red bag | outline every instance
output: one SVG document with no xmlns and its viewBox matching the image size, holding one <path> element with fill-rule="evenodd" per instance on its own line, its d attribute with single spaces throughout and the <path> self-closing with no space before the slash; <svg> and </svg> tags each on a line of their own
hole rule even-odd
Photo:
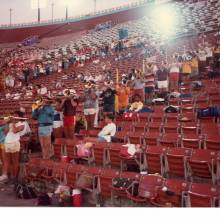
<svg viewBox="0 0 220 220">
<path fill-rule="evenodd" d="M 136 115 L 134 113 L 130 112 L 126 112 L 123 114 L 123 118 L 128 121 L 132 121 L 135 117 Z"/>
</svg>

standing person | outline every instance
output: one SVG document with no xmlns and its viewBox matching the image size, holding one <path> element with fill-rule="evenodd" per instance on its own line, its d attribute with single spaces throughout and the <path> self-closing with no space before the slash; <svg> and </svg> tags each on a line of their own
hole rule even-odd
<svg viewBox="0 0 220 220">
<path fill-rule="evenodd" d="M 5 137 L 5 144 L 4 142 L 5 148 L 5 167 L 7 179 L 8 177 L 9 172 L 11 169 L 10 177 L 13 183 L 17 180 L 19 170 L 19 166 L 20 146 L 20 137 L 30 132 L 30 128 L 27 122 L 11 118 L 9 124 L 9 128 L 8 132 Z M 16 111 L 13 116 L 18 117 L 23 117 L 25 113 L 18 111 Z"/>
<path fill-rule="evenodd" d="M 97 98 L 96 98 L 95 102 L 96 104 L 95 108 L 96 112 L 94 122 L 94 127 L 98 127 L 99 112 L 99 101 L 100 93 L 101 93 L 98 87 L 95 88 L 97 88 L 95 93 L 96 93 Z"/>
<path fill-rule="evenodd" d="M 62 138 L 63 136 L 63 113 L 60 111 L 59 106 L 61 105 L 61 101 L 60 99 L 56 99 L 55 106 L 54 116 L 53 127 L 53 134 L 55 139 L 58 138 Z"/>
<path fill-rule="evenodd" d="M 64 120 L 63 118 L 64 126 L 64 133 L 66 138 L 70 138 L 71 139 L 74 137 L 75 123 L 76 110 L 78 103 L 77 99 L 74 98 L 75 91 L 73 90 L 67 89 L 63 91 L 65 97 L 64 98 L 62 101 L 59 109 L 62 110 L 63 110 Z"/>
<path fill-rule="evenodd" d="M 166 64 L 161 64 L 163 65 L 159 66 L 159 68 L 156 73 L 157 81 L 157 86 L 160 91 L 168 91 L 168 70 L 166 68 Z"/>
<path fill-rule="evenodd" d="M 113 82 L 111 81 L 107 81 L 109 82 L 105 82 L 105 86 L 107 86 L 102 90 L 104 91 L 100 94 L 100 98 L 104 99 L 103 100 L 103 111 L 105 112 L 109 112 L 114 113 L 115 111 L 115 100 L 116 90 L 115 90 L 111 87 L 113 86 Z"/>
<path fill-rule="evenodd" d="M 171 63 L 170 67 L 169 76 L 169 84 L 171 92 L 173 90 L 178 90 L 179 81 L 180 67 L 177 61 L 173 61 L 175 62 Z"/>
<path fill-rule="evenodd" d="M 27 87 L 29 81 L 30 69 L 27 67 L 26 66 L 23 70 L 24 80 Z"/>
<path fill-rule="evenodd" d="M 126 86 L 128 85 L 127 84 L 126 80 L 123 80 L 120 84 L 118 88 L 115 90 L 117 91 L 118 99 L 119 111 L 126 109 L 128 107 L 129 103 L 130 88 Z"/>
<path fill-rule="evenodd" d="M 205 72 L 206 62 L 206 54 L 207 56 L 205 49 L 202 47 L 201 47 L 198 52 L 200 53 L 198 53 L 199 61 L 199 73 L 202 74 L 200 73 Z"/>
<path fill-rule="evenodd" d="M 0 177 L 0 182 L 5 181 L 9 180 L 8 179 L 8 175 L 7 170 L 8 170 L 7 165 L 8 165 L 6 160 L 5 145 L 5 137 L 8 131 L 8 125 L 6 120 L 2 120 L 4 121 L 0 121 L 0 147 L 1 151 L 2 167 L 2 175 Z"/>
<path fill-rule="evenodd" d="M 141 76 L 141 75 L 140 71 L 139 73 L 137 73 L 136 77 L 132 83 L 133 91 L 133 96 L 138 95 L 141 97 L 142 101 L 144 101 L 144 91 L 145 83 Z"/>
<path fill-rule="evenodd" d="M 93 83 L 89 82 L 85 85 L 84 103 L 84 113 L 87 123 L 87 130 L 93 129 L 94 125 L 94 123 L 96 112 L 97 102 L 96 104 L 97 98 L 97 96 L 95 91 L 93 87 L 92 89 L 92 84 Z"/>
<path fill-rule="evenodd" d="M 38 132 L 40 142 L 42 150 L 42 153 L 43 159 L 48 159 L 50 158 L 51 140 L 51 135 L 53 127 L 54 115 L 54 109 L 51 105 L 49 100 L 45 100 L 41 99 L 36 102 L 37 103 L 32 105 L 32 117 L 37 120 L 38 120 L 39 125 Z"/>
</svg>

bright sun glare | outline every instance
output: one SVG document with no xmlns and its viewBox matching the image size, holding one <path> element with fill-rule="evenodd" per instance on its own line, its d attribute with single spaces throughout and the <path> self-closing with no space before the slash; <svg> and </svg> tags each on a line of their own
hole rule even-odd
<svg viewBox="0 0 220 220">
<path fill-rule="evenodd" d="M 164 6 L 160 6 L 162 7 L 156 7 L 152 12 L 152 18 L 154 22 L 152 25 L 156 32 L 158 32 L 162 35 L 165 36 L 169 36 L 174 34 L 175 27 L 177 24 L 177 19 L 175 11 L 175 9 L 170 7 Z"/>
</svg>

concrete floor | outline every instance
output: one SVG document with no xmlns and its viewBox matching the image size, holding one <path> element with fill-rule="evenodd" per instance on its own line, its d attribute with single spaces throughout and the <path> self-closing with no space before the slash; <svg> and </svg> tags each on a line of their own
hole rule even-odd
<svg viewBox="0 0 220 220">
<path fill-rule="evenodd" d="M 35 206 L 37 200 L 35 199 L 27 199 L 29 200 L 22 199 L 18 199 L 15 197 L 14 186 L 15 185 L 1 184 L 0 185 L 0 207 L 31 207 Z"/>
</svg>

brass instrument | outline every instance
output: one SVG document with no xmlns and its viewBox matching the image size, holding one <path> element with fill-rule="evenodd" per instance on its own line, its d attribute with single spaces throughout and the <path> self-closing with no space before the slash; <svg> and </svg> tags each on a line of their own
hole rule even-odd
<svg viewBox="0 0 220 220">
<path fill-rule="evenodd" d="M 28 120 L 29 118 L 22 117 L 8 116 L 2 116 L 4 117 L 0 117 L 1 121 L 2 119 L 6 121 L 17 120 Z"/>
<path fill-rule="evenodd" d="M 44 102 L 42 98 L 38 99 L 35 103 L 32 104 L 32 111 L 33 111 L 39 108 L 43 105 L 43 101 Z"/>
</svg>

